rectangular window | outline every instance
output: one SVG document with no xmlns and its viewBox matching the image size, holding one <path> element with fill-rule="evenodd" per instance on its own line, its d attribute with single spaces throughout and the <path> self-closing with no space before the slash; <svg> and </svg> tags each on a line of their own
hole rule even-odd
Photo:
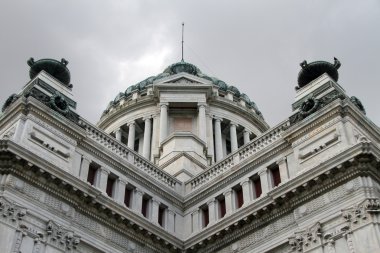
<svg viewBox="0 0 380 253">
<path fill-rule="evenodd" d="M 274 164 L 269 167 L 269 169 L 271 174 L 272 180 L 272 186 L 274 187 L 278 186 L 281 182 L 280 172 L 279 170 L 279 166 L 276 164 Z"/>
<path fill-rule="evenodd" d="M 149 207 L 150 209 L 150 206 L 151 198 L 147 196 L 144 196 L 142 200 L 142 208 L 141 213 L 142 213 L 144 217 L 149 218 L 150 212 Z"/>
<path fill-rule="evenodd" d="M 209 223 L 209 212 L 208 207 L 208 206 L 201 209 L 202 211 L 202 226 L 203 228 L 207 226 Z"/>
<path fill-rule="evenodd" d="M 238 188 L 237 188 L 233 191 L 235 191 L 236 201 L 236 208 L 240 208 L 244 203 L 243 194 L 242 188 L 240 187 Z"/>
<path fill-rule="evenodd" d="M 218 218 L 223 218 L 225 216 L 226 212 L 226 204 L 224 196 L 223 198 L 218 199 L 219 214 Z"/>
<path fill-rule="evenodd" d="M 165 219 L 165 213 L 166 207 L 162 206 L 159 206 L 158 220 L 158 224 L 159 223 L 161 227 L 164 227 Z"/>
<path fill-rule="evenodd" d="M 259 198 L 261 196 L 262 192 L 261 183 L 260 178 L 255 178 L 257 179 L 253 179 L 254 196 L 255 198 Z"/>
<path fill-rule="evenodd" d="M 106 192 L 109 197 L 113 197 L 113 190 L 116 180 L 116 178 L 111 176 L 112 175 L 109 175 L 107 181 Z"/>
<path fill-rule="evenodd" d="M 90 163 L 89 168 L 87 179 L 87 183 L 88 181 L 91 185 L 95 185 L 95 183 L 97 171 L 98 170 L 100 166 L 94 163 Z"/>
<path fill-rule="evenodd" d="M 131 208 L 131 204 L 133 189 L 131 189 L 127 187 L 126 186 L 125 191 L 124 202 L 125 206 Z"/>
</svg>

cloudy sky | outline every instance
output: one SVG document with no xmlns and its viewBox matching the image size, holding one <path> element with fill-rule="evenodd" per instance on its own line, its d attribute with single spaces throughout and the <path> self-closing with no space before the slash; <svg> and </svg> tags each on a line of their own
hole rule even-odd
<svg viewBox="0 0 380 253">
<path fill-rule="evenodd" d="M 185 21 L 185 60 L 196 65 L 206 74 L 217 77 L 230 85 L 234 85 L 256 102 L 268 123 L 272 126 L 285 119 L 291 112 L 291 104 L 294 99 L 297 76 L 301 61 L 327 60 L 332 62 L 335 55 L 342 63 L 339 82 L 349 95 L 354 95 L 361 99 L 371 120 L 380 126 L 379 100 L 380 66 L 380 0 L 281 0 L 187 1 L 143 0 L 139 1 L 119 0 L 64 0 L 0 0 L 0 29 L 1 33 L 0 48 L 0 81 L 1 87 L 0 104 L 12 93 L 17 93 L 29 79 L 26 61 L 29 57 L 59 59 L 63 57 L 68 60 L 79 114 L 95 124 L 106 106 L 119 92 L 149 76 L 159 74 L 169 65 L 181 59 L 181 23 Z"/>
</svg>

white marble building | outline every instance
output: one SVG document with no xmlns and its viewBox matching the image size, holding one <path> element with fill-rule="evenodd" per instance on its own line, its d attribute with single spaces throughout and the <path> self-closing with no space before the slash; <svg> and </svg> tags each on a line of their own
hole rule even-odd
<svg viewBox="0 0 380 253">
<path fill-rule="evenodd" d="M 236 88 L 216 78 L 205 75 L 194 65 L 183 62 L 172 64 L 161 74 L 146 79 L 122 92 L 110 103 L 96 127 L 75 113 L 76 104 L 66 60 L 58 61 L 46 59 L 36 61 L 28 60 L 31 79 L 18 94 L 14 94 L 5 102 L 0 120 L 0 238 L 1 252 L 44 253 L 72 252 L 83 253 L 207 252 L 272 253 L 299 252 L 322 253 L 380 253 L 380 148 L 380 129 L 365 116 L 364 108 L 357 98 L 349 96 L 337 82 L 340 63 L 337 59 L 333 64 L 325 62 L 302 63 L 293 105 L 293 113 L 274 127 L 269 127 L 254 102 Z"/>
</svg>

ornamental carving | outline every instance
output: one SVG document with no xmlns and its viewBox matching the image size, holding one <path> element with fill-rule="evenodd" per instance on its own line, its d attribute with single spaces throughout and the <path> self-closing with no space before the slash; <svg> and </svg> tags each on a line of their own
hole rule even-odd
<svg viewBox="0 0 380 253">
<path fill-rule="evenodd" d="M 320 245 L 321 243 L 321 236 L 322 236 L 320 223 L 319 222 L 317 223 L 311 227 L 299 232 L 295 232 L 294 236 L 289 238 L 289 245 L 290 245 L 293 252 L 303 252 L 308 249 L 312 248 L 313 246 Z"/>
<path fill-rule="evenodd" d="M 56 92 L 53 96 L 50 97 L 49 106 L 54 110 L 65 116 L 69 113 L 69 108 L 68 104 L 65 99 L 60 93 Z"/>
<path fill-rule="evenodd" d="M 0 197 L 0 217 L 10 222 L 11 223 L 15 223 L 15 225 L 20 221 L 21 221 L 26 214 L 26 208 L 21 207 L 9 201 L 2 197 Z"/>
<path fill-rule="evenodd" d="M 80 242 L 81 238 L 72 231 L 69 230 L 61 226 L 50 220 L 47 224 L 46 228 L 47 238 L 47 243 L 55 246 L 66 251 L 70 251 L 77 248 L 77 246 Z"/>
<path fill-rule="evenodd" d="M 343 219 L 347 222 L 353 227 L 356 227 L 369 222 L 370 216 L 371 214 L 380 213 L 380 203 L 379 199 L 368 199 L 363 202 L 363 203 L 346 210 L 343 210 L 342 215 Z"/>
</svg>

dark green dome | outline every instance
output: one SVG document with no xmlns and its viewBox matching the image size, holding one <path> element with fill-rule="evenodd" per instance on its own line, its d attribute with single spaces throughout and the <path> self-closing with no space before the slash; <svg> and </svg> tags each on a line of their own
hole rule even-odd
<svg viewBox="0 0 380 253">
<path fill-rule="evenodd" d="M 32 80 L 35 77 L 43 70 L 58 80 L 66 86 L 72 89 L 72 85 L 70 83 L 70 72 L 66 66 L 69 62 L 63 58 L 62 59 L 60 63 L 59 61 L 52 59 L 41 59 L 35 62 L 33 58 L 30 58 L 27 62 L 30 67 L 29 75 Z"/>
<path fill-rule="evenodd" d="M 197 75 L 201 74 L 201 72 L 195 65 L 182 61 L 180 62 L 178 62 L 171 65 L 164 70 L 164 73 L 168 73 L 168 74 L 172 75 L 185 72 L 186 73 L 193 75 Z"/>
<path fill-rule="evenodd" d="M 298 76 L 298 87 L 295 88 L 302 88 L 313 80 L 317 78 L 326 72 L 334 81 L 338 81 L 339 75 L 337 70 L 338 70 L 341 65 L 340 61 L 336 58 L 334 56 L 334 64 L 324 61 L 316 61 L 308 64 L 305 60 L 300 65 L 302 68 L 299 73 Z"/>
<path fill-rule="evenodd" d="M 240 91 L 234 86 L 228 86 L 227 90 L 233 92 L 234 94 L 235 95 L 239 97 L 240 95 Z"/>
</svg>

